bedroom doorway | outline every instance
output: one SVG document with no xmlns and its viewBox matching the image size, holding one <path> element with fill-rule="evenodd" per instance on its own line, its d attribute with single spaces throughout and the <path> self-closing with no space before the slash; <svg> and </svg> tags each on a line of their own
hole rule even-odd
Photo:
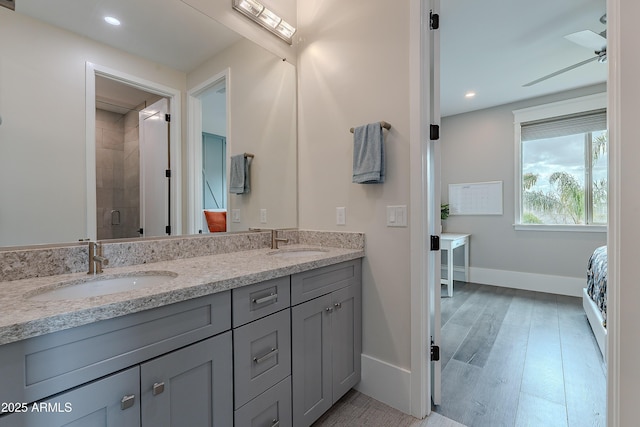
<svg viewBox="0 0 640 427">
<path fill-rule="evenodd" d="M 470 283 L 456 282 L 453 298 L 442 300 L 442 359 L 443 406 L 434 410 L 466 425 L 515 425 L 516 420 L 536 420 L 533 407 L 554 414 L 553 421 L 541 420 L 539 425 L 606 425 L 606 365 L 590 327 L 579 295 L 584 287 L 588 259 L 596 248 L 607 244 L 606 226 L 579 231 L 575 229 L 537 231 L 514 229 L 516 191 L 513 110 L 606 92 L 606 66 L 592 59 L 582 67 L 551 77 L 524 90 L 522 85 L 592 57 L 592 52 L 566 39 L 565 35 L 587 30 L 598 35 L 607 27 L 600 21 L 606 11 L 601 1 L 583 0 L 571 5 L 547 1 L 531 4 L 506 4 L 490 0 L 479 5 L 462 0 L 442 4 L 442 53 L 442 202 L 448 203 L 448 185 L 496 181 L 503 182 L 504 213 L 499 216 L 450 216 L 445 223 L 445 232 L 470 234 L 471 264 Z M 531 64 L 528 57 L 518 57 L 519 66 L 507 65 L 501 61 L 510 48 L 525 42 L 543 47 L 543 59 Z M 523 68 L 527 70 L 499 103 L 491 103 L 490 98 L 504 96 L 501 92 Z M 590 69 L 602 75 L 588 84 L 581 73 Z M 492 18 L 500 17 L 501 26 L 485 27 Z M 577 22 L 553 20 L 548 16 L 577 18 Z M 508 420 L 496 418 L 500 412 L 509 412 L 513 416 Z M 493 32 L 498 41 L 488 42 L 482 37 Z M 452 33 L 461 40 L 458 46 L 446 37 Z M 525 375 L 507 374 L 514 365 Z M 483 87 L 481 79 L 492 76 L 494 81 Z M 462 270 L 454 271 L 454 280 L 463 279 Z M 575 51 L 563 55 L 558 45 Z M 525 90 L 529 96 L 518 98 L 516 93 Z M 514 397 L 515 403 L 505 404 L 505 397 Z M 463 266 L 463 260 L 454 258 L 454 265 Z M 500 355 L 513 355 L 497 364 Z M 578 418 L 578 414 L 592 416 L 586 420 Z M 537 364 L 539 376 L 531 375 Z M 600 377 L 595 383 L 591 382 L 595 374 Z M 450 412 L 441 411 L 448 403 Z M 527 23 L 517 16 L 527 16 Z M 494 382 L 482 383 L 490 377 Z M 479 57 L 481 66 L 473 61 Z M 581 400 L 574 397 L 581 392 Z"/>
</svg>

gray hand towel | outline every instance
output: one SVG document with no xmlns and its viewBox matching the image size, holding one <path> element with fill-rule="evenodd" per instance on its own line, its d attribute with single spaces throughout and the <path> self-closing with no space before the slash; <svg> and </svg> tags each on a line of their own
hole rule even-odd
<svg viewBox="0 0 640 427">
<path fill-rule="evenodd" d="M 230 192 L 236 194 L 245 194 L 250 192 L 249 167 L 248 159 L 243 154 L 231 156 L 230 179 Z"/>
<path fill-rule="evenodd" d="M 352 182 L 361 184 L 384 183 L 385 179 L 385 156 L 382 127 L 379 122 L 377 122 L 354 128 L 353 174 Z"/>
</svg>

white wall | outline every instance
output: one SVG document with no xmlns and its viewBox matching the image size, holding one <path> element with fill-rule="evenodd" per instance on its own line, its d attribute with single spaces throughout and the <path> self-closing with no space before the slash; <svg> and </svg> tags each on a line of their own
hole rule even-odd
<svg viewBox="0 0 640 427">
<path fill-rule="evenodd" d="M 399 371 L 410 367 L 410 230 L 406 228 L 387 228 L 385 218 L 387 205 L 410 205 L 409 186 L 409 2 L 392 0 L 377 0 L 374 7 L 366 0 L 341 1 L 298 0 L 298 19 L 301 41 L 299 48 L 299 193 L 300 229 L 360 231 L 366 234 L 366 257 L 363 264 L 363 351 L 368 360 L 378 360 L 391 366 L 391 370 Z M 387 174 L 385 184 L 362 185 L 352 183 L 353 135 L 348 131 L 352 127 L 382 120 L 389 122 L 393 128 L 386 134 Z M 336 226 L 336 207 L 346 207 L 346 226 Z"/>
<path fill-rule="evenodd" d="M 448 203 L 448 184 L 493 181 L 503 181 L 503 215 L 465 216 L 450 216 L 445 225 L 445 231 L 471 233 L 470 254 L 471 280 L 500 285 L 506 283 L 491 283 L 493 274 L 498 281 L 503 272 L 530 273 L 561 277 L 554 281 L 549 277 L 541 278 L 535 285 L 534 289 L 549 292 L 563 293 L 578 296 L 584 283 L 570 279 L 565 286 L 557 285 L 567 278 L 585 278 L 588 257 L 596 247 L 606 244 L 606 232 L 560 232 L 514 231 L 515 188 L 514 119 L 513 110 L 606 91 L 605 84 L 596 86 L 443 118 L 441 134 L 442 170 L 442 202 Z M 507 280 L 517 279 L 513 287 L 525 287 L 526 275 L 520 278 L 510 273 Z M 461 264 L 456 253 L 456 263 Z"/>
<path fill-rule="evenodd" d="M 135 57 L 0 7 L 0 39 L 6 41 L 0 51 L 0 114 L 3 118 L 0 133 L 0 246 L 73 241 L 86 237 L 85 122 L 85 63 L 88 61 L 147 79 L 180 90 L 184 90 L 186 74 Z"/>
<path fill-rule="evenodd" d="M 247 39 L 242 39 L 187 75 L 187 87 L 192 88 L 229 68 L 230 72 L 227 93 L 230 98 L 230 124 L 227 136 L 227 155 L 231 156 L 245 152 L 255 154 L 251 164 L 251 190 L 249 194 L 239 195 L 232 194 L 229 198 L 229 209 L 241 209 L 241 223 L 230 223 L 231 231 L 246 230 L 250 227 L 274 228 L 293 227 L 297 225 L 296 122 L 296 68 Z M 267 209 L 267 223 L 260 223 L 260 209 Z"/>
<path fill-rule="evenodd" d="M 226 93 L 218 93 L 216 89 L 213 88 L 204 92 L 200 98 L 202 103 L 202 128 L 203 132 L 226 137 L 227 130 L 226 129 L 227 120 L 226 105 Z"/>
</svg>

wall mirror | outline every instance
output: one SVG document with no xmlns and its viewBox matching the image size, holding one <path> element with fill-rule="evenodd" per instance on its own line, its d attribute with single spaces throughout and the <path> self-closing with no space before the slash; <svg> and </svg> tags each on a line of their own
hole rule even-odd
<svg viewBox="0 0 640 427">
<path fill-rule="evenodd" d="M 228 211 L 226 231 L 243 231 L 252 227 L 276 228 L 297 227 L 296 116 L 295 67 L 180 0 L 90 0 L 86 1 L 62 0 L 53 4 L 46 0 L 17 1 L 15 11 L 0 7 L 0 38 L 11 41 L 0 52 L 0 212 L 0 247 L 73 242 L 90 237 L 119 238 L 119 233 L 96 235 L 100 223 L 126 224 L 135 231 L 136 224 L 127 222 L 129 205 L 100 207 L 97 198 L 132 199 L 132 194 L 106 196 L 95 188 L 106 180 L 136 182 L 122 164 L 122 175 L 112 175 L 96 169 L 96 143 L 98 138 L 96 104 L 120 104 L 116 89 L 100 93 L 100 80 L 135 86 L 150 93 L 154 99 L 125 108 L 139 112 L 159 99 L 169 98 L 168 112 L 174 114 L 170 126 L 172 177 L 169 213 L 173 235 L 209 232 L 203 213 L 205 209 Z M 242 153 L 254 154 L 250 164 L 251 186 L 249 194 L 229 194 L 226 181 L 214 183 L 214 175 L 228 177 L 231 156 Z M 205 193 L 208 185 L 218 186 L 215 208 Z M 210 136 L 224 140 L 224 150 L 215 155 Z M 122 24 L 113 27 L 104 21 L 104 16 L 118 16 Z M 93 78 L 93 103 L 88 89 Z M 220 170 L 212 173 L 212 161 Z M 207 173 L 209 183 L 202 179 Z"/>
</svg>

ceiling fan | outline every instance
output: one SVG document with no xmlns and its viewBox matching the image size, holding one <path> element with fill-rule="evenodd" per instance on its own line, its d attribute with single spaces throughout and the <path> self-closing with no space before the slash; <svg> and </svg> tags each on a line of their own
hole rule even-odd
<svg viewBox="0 0 640 427">
<path fill-rule="evenodd" d="M 607 60 L 607 48 L 606 29 L 599 34 L 590 30 L 585 30 L 570 34 L 565 37 L 566 39 L 579 45 L 590 49 L 594 51 L 595 56 L 552 73 L 523 85 L 523 87 L 528 87 L 569 71 L 589 63 L 596 61 L 604 64 Z M 600 22 L 606 25 L 607 19 L 606 14 L 600 18 Z"/>
</svg>

